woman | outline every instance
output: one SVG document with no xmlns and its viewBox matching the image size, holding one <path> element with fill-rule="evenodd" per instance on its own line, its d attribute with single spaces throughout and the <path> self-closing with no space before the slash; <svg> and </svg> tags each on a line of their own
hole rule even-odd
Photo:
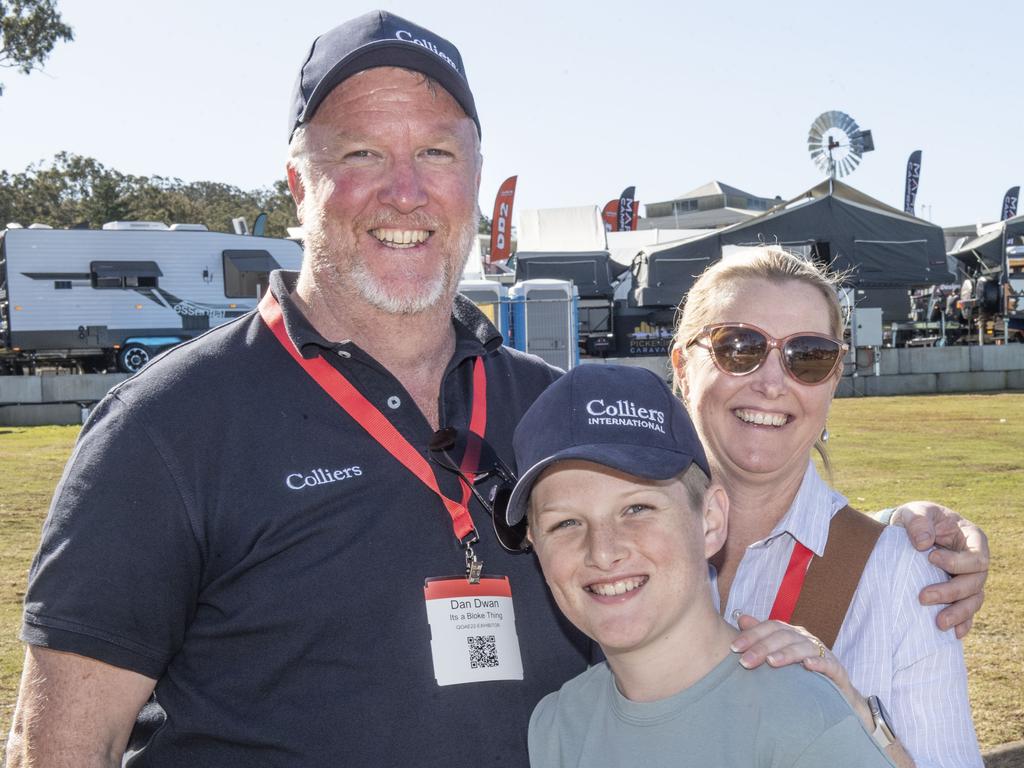
<svg viewBox="0 0 1024 768">
<path fill-rule="evenodd" d="M 675 381 L 707 449 L 716 480 L 724 485 L 730 499 L 728 542 L 714 560 L 720 606 L 726 618 L 747 614 L 763 621 L 769 617 L 795 550 L 804 547 L 821 554 L 832 518 L 847 502 L 819 477 L 810 454 L 819 441 L 843 366 L 842 315 L 833 280 L 812 264 L 779 248 L 759 247 L 722 260 L 708 269 L 688 292 L 671 354 Z M 831 652 L 813 638 L 805 638 L 803 655 L 816 658 L 805 665 L 828 674 L 838 683 L 870 732 L 876 732 L 878 720 L 866 697 L 883 702 L 897 740 L 886 750 L 897 765 L 922 765 L 982 765 L 970 714 L 962 649 L 953 632 L 941 632 L 934 624 L 936 609 L 918 605 L 920 588 L 946 578 L 899 530 L 886 529 L 881 534 L 865 566 Z"/>
</svg>

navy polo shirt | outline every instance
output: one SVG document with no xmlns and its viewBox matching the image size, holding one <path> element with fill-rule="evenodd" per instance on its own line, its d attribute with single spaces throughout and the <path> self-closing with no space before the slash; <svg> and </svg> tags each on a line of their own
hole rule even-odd
<svg viewBox="0 0 1024 768">
<path fill-rule="evenodd" d="M 145 708 L 132 736 L 130 766 L 200 766 L 445 765 L 461 759 L 477 765 L 527 766 L 526 727 L 535 702 L 586 668 L 591 644 L 564 620 L 551 600 L 533 555 L 509 555 L 498 545 L 485 512 L 472 501 L 471 512 L 482 539 L 476 549 L 488 572 L 510 576 L 525 679 L 438 687 L 434 679 L 423 591 L 424 578 L 459 574 L 465 562 L 449 517 L 437 497 L 368 435 L 299 367 L 254 312 L 165 353 L 108 395 L 86 423 L 54 498 L 30 574 L 22 636 L 29 643 L 84 655 L 157 679 L 153 702 Z M 501 346 L 500 336 L 471 303 L 458 297 L 451 318 L 458 338 L 441 387 L 440 424 L 467 429 L 474 360 L 482 355 L 487 376 L 487 440 L 507 463 L 512 463 L 511 436 L 520 416 L 558 373 L 541 361 Z M 313 329 L 289 297 L 295 274 L 273 273 L 271 280 L 289 335 L 305 356 L 323 355 L 390 419 L 413 446 L 425 448 L 433 431 L 401 384 L 366 353 L 351 344 L 332 344 Z M 455 475 L 437 470 L 441 490 L 458 498 Z"/>
</svg>

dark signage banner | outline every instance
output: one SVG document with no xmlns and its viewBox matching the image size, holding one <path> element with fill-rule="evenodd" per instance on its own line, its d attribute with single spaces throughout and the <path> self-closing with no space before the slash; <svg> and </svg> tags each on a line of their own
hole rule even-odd
<svg viewBox="0 0 1024 768">
<path fill-rule="evenodd" d="M 630 186 L 625 189 L 620 196 L 618 203 L 617 220 L 618 218 L 618 231 L 631 231 L 635 229 L 635 217 L 634 208 L 635 186 Z"/>
<path fill-rule="evenodd" d="M 1005 220 L 1017 216 L 1017 210 L 1020 187 L 1015 185 L 1007 191 L 1004 197 L 1001 216 L 1001 220 Z"/>
<path fill-rule="evenodd" d="M 906 213 L 914 215 L 915 202 L 919 184 L 921 168 L 921 160 L 922 154 L 921 150 L 917 150 L 912 153 L 908 159 L 906 173 L 905 196 L 905 204 L 904 209 Z"/>
</svg>

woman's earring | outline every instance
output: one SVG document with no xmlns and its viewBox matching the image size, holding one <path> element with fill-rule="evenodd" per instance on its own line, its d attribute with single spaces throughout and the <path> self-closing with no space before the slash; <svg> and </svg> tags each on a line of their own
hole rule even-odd
<svg viewBox="0 0 1024 768">
<path fill-rule="evenodd" d="M 822 443 L 827 443 L 829 439 L 829 434 L 827 426 L 823 430 L 821 434 L 820 439 Z"/>
</svg>

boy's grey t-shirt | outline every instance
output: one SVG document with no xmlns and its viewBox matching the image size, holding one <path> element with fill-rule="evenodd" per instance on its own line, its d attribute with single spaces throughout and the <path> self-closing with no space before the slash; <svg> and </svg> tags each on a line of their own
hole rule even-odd
<svg viewBox="0 0 1024 768">
<path fill-rule="evenodd" d="M 680 694 L 655 702 L 631 702 L 619 692 L 606 662 L 596 665 L 545 697 L 534 710 L 529 727 L 529 750 L 531 768 L 579 766 L 590 768 L 633 766 L 769 766 L 773 768 L 822 766 L 867 768 L 893 765 L 866 732 L 838 689 L 824 677 L 798 666 L 743 668 L 732 653 L 703 678 Z"/>
</svg>

